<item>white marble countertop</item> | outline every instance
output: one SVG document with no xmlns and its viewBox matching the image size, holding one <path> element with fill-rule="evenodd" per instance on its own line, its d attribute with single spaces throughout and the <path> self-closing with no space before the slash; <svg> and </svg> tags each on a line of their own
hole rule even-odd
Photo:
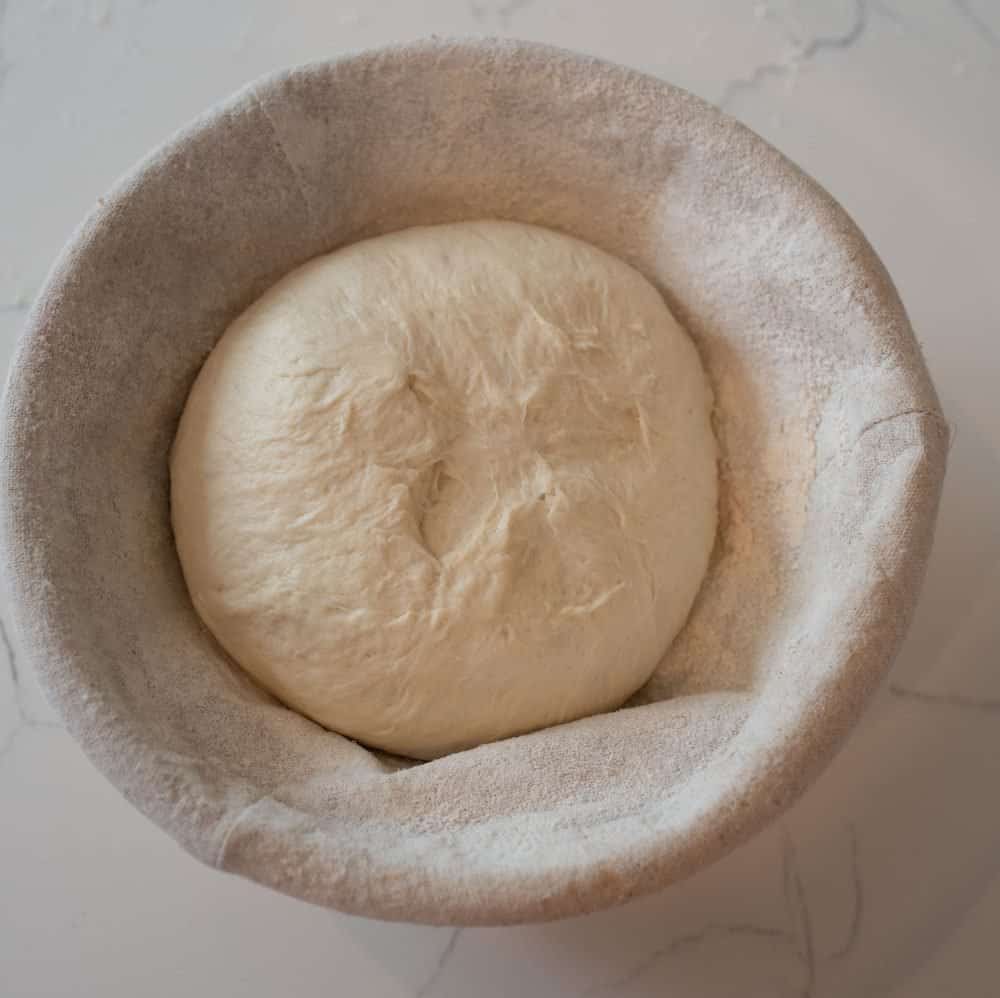
<svg viewBox="0 0 1000 998">
<path fill-rule="evenodd" d="M 783 821 L 732 856 L 678 887 L 613 911 L 545 926 L 454 930 L 377 923 L 320 910 L 201 867 L 119 797 L 61 730 L 16 647 L 0 648 L 0 990 L 4 996 L 348 995 L 451 998 L 508 996 L 871 996 L 983 998 L 1000 994 L 996 952 L 1000 914 L 1000 311 L 1000 4 L 993 0 L 746 0 L 404 0 L 174 1 L 0 0 L 0 348 L 5 366 L 30 303 L 59 247 L 95 199 L 136 159 L 203 108 L 266 70 L 351 49 L 426 34 L 511 34 L 592 52 L 660 75 L 724 105 L 803 165 L 843 202 L 881 253 L 906 301 L 956 433 L 937 542 L 918 618 L 890 681 L 837 761 Z"/>
</svg>

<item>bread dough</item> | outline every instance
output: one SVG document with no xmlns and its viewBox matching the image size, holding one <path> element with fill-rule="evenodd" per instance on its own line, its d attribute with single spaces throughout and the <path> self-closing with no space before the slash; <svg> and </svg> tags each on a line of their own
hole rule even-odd
<svg viewBox="0 0 1000 998">
<path fill-rule="evenodd" d="M 374 747 L 422 759 L 616 707 L 646 681 L 686 619 L 708 563 L 717 523 L 716 451 L 710 423 L 711 393 L 694 347 L 655 289 L 633 268 L 581 241 L 531 225 L 486 221 L 416 228 L 364 241 L 309 262 L 280 281 L 229 327 L 199 373 L 184 410 L 172 454 L 172 516 L 178 551 L 194 607 L 230 655 L 280 700 L 328 728 Z"/>
</svg>

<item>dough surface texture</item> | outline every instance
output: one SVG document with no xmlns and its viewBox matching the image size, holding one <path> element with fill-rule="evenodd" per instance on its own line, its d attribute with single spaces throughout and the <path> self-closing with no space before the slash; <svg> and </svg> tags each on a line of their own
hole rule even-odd
<svg viewBox="0 0 1000 998">
<path fill-rule="evenodd" d="M 327 727 L 376 748 L 424 759 L 617 707 L 646 681 L 685 622 L 709 561 L 717 517 L 716 448 L 711 426 L 712 396 L 695 348 L 652 285 L 630 266 L 583 242 L 539 227 L 488 220 L 415 228 L 349 245 L 290 272 L 231 324 L 200 370 L 182 416 L 171 458 L 171 520 L 191 599 L 201 618 L 233 658 L 281 701 Z"/>
</svg>

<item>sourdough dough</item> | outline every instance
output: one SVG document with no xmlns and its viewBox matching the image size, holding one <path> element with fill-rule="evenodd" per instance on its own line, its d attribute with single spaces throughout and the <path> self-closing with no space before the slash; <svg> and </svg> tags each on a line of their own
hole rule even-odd
<svg viewBox="0 0 1000 998">
<path fill-rule="evenodd" d="M 615 707 L 644 683 L 685 621 L 706 568 L 716 528 L 716 451 L 710 424 L 711 394 L 694 347 L 652 286 L 632 268 L 583 242 L 538 227 L 488 221 L 416 228 L 361 242 L 309 262 L 279 282 L 231 325 L 201 369 L 183 413 L 172 455 L 172 517 L 181 563 L 196 611 L 233 658 L 285 703 L 330 729 L 391 752 L 423 759 Z"/>
</svg>

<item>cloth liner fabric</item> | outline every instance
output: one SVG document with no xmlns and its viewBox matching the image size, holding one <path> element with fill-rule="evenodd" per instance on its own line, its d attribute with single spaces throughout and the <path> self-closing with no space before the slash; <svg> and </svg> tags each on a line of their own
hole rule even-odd
<svg viewBox="0 0 1000 998">
<path fill-rule="evenodd" d="M 916 600 L 931 540 L 947 450 L 947 429 L 903 308 L 872 249 L 833 199 L 761 139 L 702 101 L 661 81 L 586 57 L 522 42 L 431 40 L 299 68 L 254 83 L 168 141 L 100 201 L 59 258 L 30 316 L 5 395 L 2 436 L 2 542 L 15 626 L 52 699 L 90 758 L 133 803 L 202 861 L 314 902 L 369 916 L 458 925 L 549 919 L 601 908 L 670 883 L 728 852 L 788 806 L 831 757 L 892 660 Z M 197 619 L 186 593 L 169 529 L 167 454 L 187 392 L 202 361 L 229 322 L 286 271 L 343 243 L 405 226 L 472 218 L 511 218 L 569 232 L 629 261 L 657 285 L 694 338 L 714 385 L 721 460 L 720 536 L 705 585 L 686 627 L 647 686 L 626 709 L 416 765 L 372 752 L 283 708 L 232 664 Z"/>
</svg>

